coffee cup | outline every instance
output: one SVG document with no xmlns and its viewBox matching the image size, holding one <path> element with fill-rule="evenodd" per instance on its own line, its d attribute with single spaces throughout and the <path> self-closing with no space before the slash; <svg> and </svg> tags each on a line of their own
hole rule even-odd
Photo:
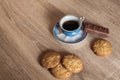
<svg viewBox="0 0 120 80">
<path fill-rule="evenodd" d="M 81 32 L 82 22 L 84 21 L 84 17 L 82 16 L 79 18 L 73 15 L 67 15 L 62 18 L 61 19 L 59 23 L 61 31 L 63 31 L 61 32 L 67 36 L 72 37 L 78 34 L 79 34 L 80 30 Z"/>
</svg>

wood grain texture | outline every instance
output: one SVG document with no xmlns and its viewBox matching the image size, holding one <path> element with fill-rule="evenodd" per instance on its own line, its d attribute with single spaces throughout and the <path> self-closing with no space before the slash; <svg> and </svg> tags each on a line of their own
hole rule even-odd
<svg viewBox="0 0 120 80">
<path fill-rule="evenodd" d="M 120 80 L 120 34 L 120 0 L 0 0 L 0 80 L 58 80 L 52 76 L 47 69 L 41 67 L 39 63 L 39 58 L 41 54 L 45 51 L 49 49 L 55 50 L 61 52 L 69 52 L 74 54 L 78 56 L 83 60 L 84 64 L 84 69 L 81 73 L 77 74 L 75 74 L 70 78 L 65 80 Z M 85 16 L 87 21 L 104 26 L 110 29 L 110 36 L 106 39 L 108 40 L 112 43 L 113 49 L 112 53 L 110 56 L 106 57 L 101 57 L 97 56 L 91 51 L 90 47 L 91 41 L 95 38 L 90 35 L 89 34 L 86 40 L 83 44 L 78 43 L 73 45 L 63 44 L 56 41 L 52 34 L 52 30 L 55 23 L 59 21 L 60 18 L 67 14 L 72 14 L 77 16 L 81 16 L 81 15 Z"/>
</svg>

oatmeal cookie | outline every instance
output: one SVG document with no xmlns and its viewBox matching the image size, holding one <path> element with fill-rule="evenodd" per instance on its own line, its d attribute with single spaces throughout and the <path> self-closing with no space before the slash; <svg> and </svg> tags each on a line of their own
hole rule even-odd
<svg viewBox="0 0 120 80">
<path fill-rule="evenodd" d="M 74 55 L 67 55 L 65 56 L 64 56 L 62 60 L 62 64 L 63 64 L 65 68 L 74 73 L 79 73 L 82 69 L 83 71 L 83 64 L 80 58 Z"/>
<path fill-rule="evenodd" d="M 42 66 L 47 68 L 51 68 L 55 67 L 60 63 L 61 57 L 59 53 L 55 52 L 50 52 L 46 53 L 46 54 L 42 56 L 41 63 Z"/>
<path fill-rule="evenodd" d="M 101 39 L 97 40 L 94 42 L 92 48 L 94 53 L 95 52 L 97 55 L 102 56 L 107 56 L 111 54 L 112 50 L 112 46 L 110 42 L 104 39 Z"/>
<path fill-rule="evenodd" d="M 70 76 L 73 74 L 65 68 L 64 68 L 62 64 L 59 64 L 59 65 L 51 69 L 51 73 L 57 78 L 61 78 L 60 79 L 71 77 Z"/>
</svg>

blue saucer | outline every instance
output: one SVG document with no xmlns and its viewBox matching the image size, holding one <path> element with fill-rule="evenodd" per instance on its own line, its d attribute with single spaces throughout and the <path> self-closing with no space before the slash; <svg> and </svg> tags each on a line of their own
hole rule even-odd
<svg viewBox="0 0 120 80">
<path fill-rule="evenodd" d="M 55 38 L 60 41 L 66 43 L 71 43 L 69 44 L 77 43 L 82 41 L 86 38 L 87 34 L 87 33 L 82 30 L 83 28 L 82 26 L 81 29 L 80 33 L 72 37 L 67 36 L 61 32 L 61 30 L 59 26 L 59 23 L 58 23 L 56 24 L 55 25 L 53 29 L 53 33 Z"/>
</svg>

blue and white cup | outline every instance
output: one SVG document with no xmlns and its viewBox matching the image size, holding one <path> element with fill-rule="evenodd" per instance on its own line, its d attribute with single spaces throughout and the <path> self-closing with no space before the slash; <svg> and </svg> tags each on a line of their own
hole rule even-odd
<svg viewBox="0 0 120 80">
<path fill-rule="evenodd" d="M 67 36 L 72 37 L 80 33 L 83 21 L 84 21 L 84 17 L 82 16 L 79 18 L 73 15 L 67 15 L 62 18 L 61 19 L 59 23 L 61 31 L 63 31 L 61 32 Z M 68 24 L 68 25 L 67 26 L 67 24 Z"/>
</svg>

